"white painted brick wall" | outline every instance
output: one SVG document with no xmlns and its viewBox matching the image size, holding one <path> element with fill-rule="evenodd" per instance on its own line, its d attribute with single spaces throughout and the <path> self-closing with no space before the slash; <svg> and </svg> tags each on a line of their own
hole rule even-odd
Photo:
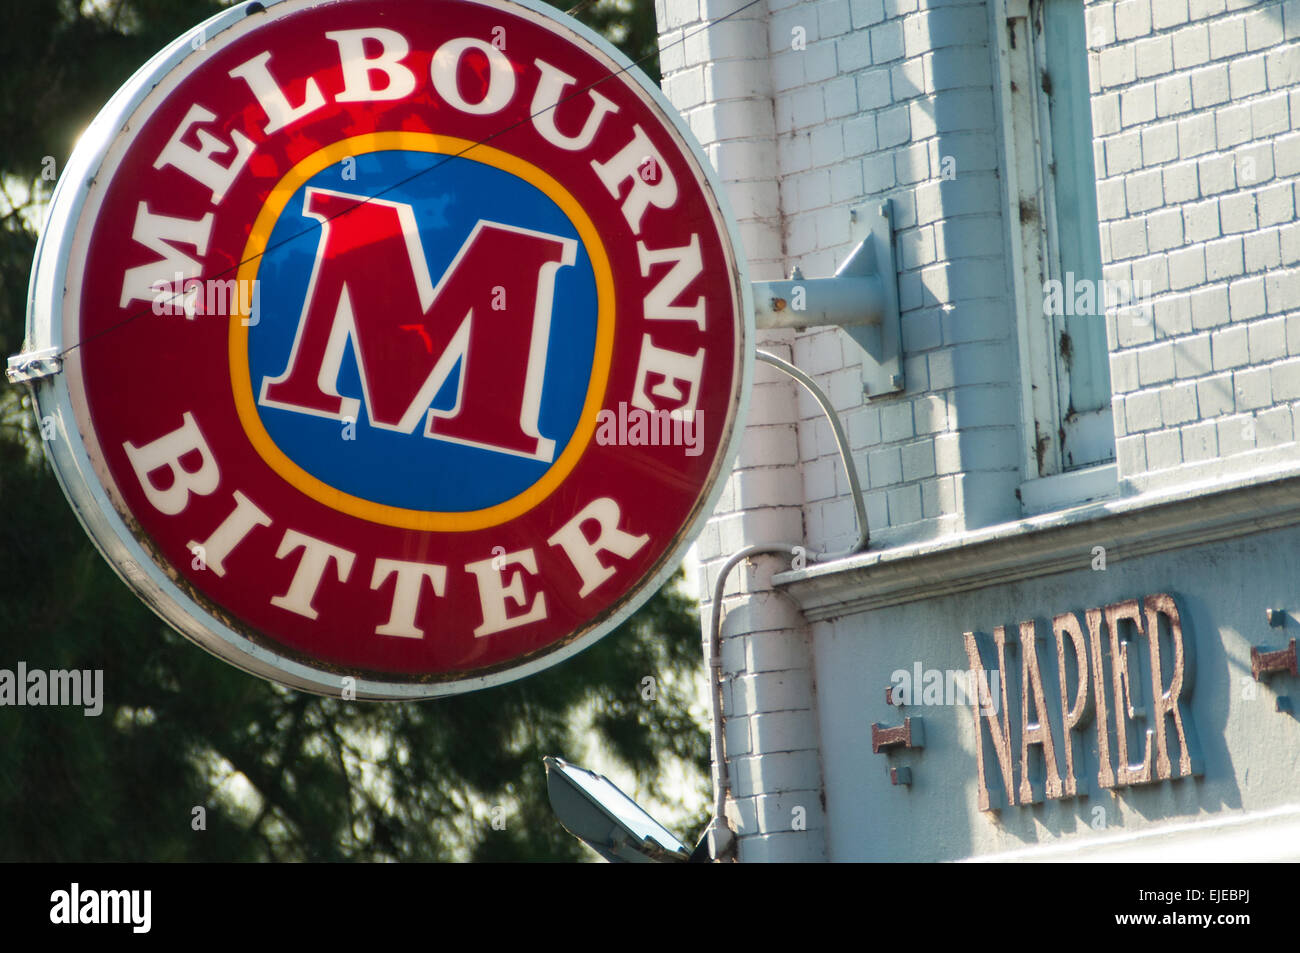
<svg viewBox="0 0 1300 953">
<path fill-rule="evenodd" d="M 792 7 L 772 0 L 771 13 L 761 4 L 719 23 L 737 4 L 710 0 L 661 0 L 657 7 L 664 92 L 682 113 L 725 184 L 754 280 L 784 276 L 791 245 L 817 252 L 819 236 L 834 230 L 814 217 L 783 233 L 782 202 L 826 209 L 836 196 L 857 194 L 862 184 L 854 176 L 808 160 L 812 150 L 841 153 L 847 140 L 840 126 L 858 113 L 856 78 L 836 75 L 834 37 L 851 38 L 852 14 L 848 0 L 826 0 L 815 6 Z M 789 601 L 770 593 L 770 575 L 789 561 L 762 556 L 737 566 L 727 581 L 722 645 L 724 734 L 731 792 L 726 814 L 738 834 L 740 859 L 815 860 L 825 857 L 825 824 L 807 628 Z M 705 634 L 716 607 L 709 603 L 722 563 L 739 548 L 757 541 L 799 543 L 805 539 L 805 499 L 839 502 L 845 482 L 826 455 L 830 442 L 798 409 L 793 382 L 766 365 L 756 367 L 750 414 L 735 467 L 711 520 L 695 546 Z M 793 333 L 767 332 L 758 344 L 800 364 L 807 355 L 792 355 Z M 818 365 L 828 378 L 845 374 L 839 351 Z M 874 148 L 875 125 L 850 140 L 860 153 Z M 790 48 L 796 35 L 827 58 L 812 58 Z M 804 830 L 793 830 L 790 807 L 805 806 Z M 846 408 L 853 402 L 838 382 L 830 391 Z M 799 467 L 804 442 L 815 466 Z M 792 92 L 774 109 L 773 90 Z M 802 174 L 782 176 L 791 167 Z"/>
<path fill-rule="evenodd" d="M 1006 374 L 1014 359 L 1007 317 L 1006 277 L 1000 249 L 988 246 L 989 228 L 999 228 L 998 132 L 994 117 L 987 11 L 984 3 L 855 3 L 848 4 L 850 31 L 828 34 L 827 23 L 844 24 L 843 14 L 821 4 L 783 5 L 771 15 L 770 40 L 787 269 L 798 264 L 809 275 L 831 273 L 851 247 L 848 210 L 853 204 L 889 197 L 895 202 L 907 392 L 867 408 L 850 386 L 860 358 L 848 336 L 832 330 L 802 333 L 794 344 L 795 361 L 817 379 L 846 414 L 854 456 L 861 467 L 874 542 L 879 545 L 932 536 L 964 525 L 975 526 L 1014 516 L 1017 453 L 996 461 L 980 447 L 1013 447 L 1018 432 L 1015 412 L 978 425 L 960 422 L 968 404 L 949 397 L 988 380 L 990 359 L 996 379 L 1012 393 Z M 835 448 L 827 441 L 801 438 L 821 413 L 811 401 L 800 398 L 800 454 L 809 504 L 804 511 L 806 536 L 816 548 L 841 549 L 855 534 Z M 967 500 L 948 476 L 968 471 L 982 466 L 1001 483 L 1001 492 Z M 934 438 L 962 425 L 966 459 L 943 474 L 936 468 Z M 1001 349 L 961 348 L 975 341 L 1003 344 Z M 802 30 L 807 50 L 791 49 L 791 38 Z M 817 134 L 836 127 L 840 138 Z M 937 394 L 943 401 L 936 417 L 933 404 Z M 1156 181 L 1147 194 L 1159 195 Z"/>
<path fill-rule="evenodd" d="M 845 422 L 877 548 L 1016 518 L 1023 452 L 1016 319 L 1003 247 L 1003 166 L 985 0 L 771 0 L 720 23 L 740 0 L 658 0 L 664 85 L 725 181 L 755 278 L 830 274 L 851 249 L 850 207 L 887 198 L 894 202 L 906 391 L 900 396 L 863 401 L 857 345 L 837 329 L 771 334 L 761 340 L 815 376 Z M 1135 488 L 1191 481 L 1300 457 L 1300 224 L 1296 217 L 1300 151 L 1300 0 L 1086 0 L 1101 243 L 1106 278 L 1149 282 L 1153 301 L 1108 315 L 1117 461 L 1123 486 Z M 741 859 L 813 859 L 825 856 L 824 839 L 790 829 L 791 808 L 807 806 L 809 832 L 823 830 L 806 626 L 762 595 L 777 559 L 739 567 L 730 585 L 724 663 L 736 677 L 727 690 L 727 736 L 734 760 L 732 818 L 740 832 Z M 818 549 L 840 549 L 854 537 L 854 514 L 830 431 L 814 401 L 763 366 L 757 373 L 753 412 L 736 471 L 699 546 L 701 585 L 710 591 L 721 561 L 743 543 L 786 539 Z"/>
<path fill-rule="evenodd" d="M 840 0 L 792 4 L 769 0 L 741 16 L 764 27 L 761 46 L 727 46 L 724 61 L 738 68 L 721 71 L 699 31 L 705 19 L 731 11 L 718 4 L 666 0 L 659 11 L 664 86 L 728 183 L 755 277 L 773 277 L 797 265 L 809 276 L 830 274 L 852 247 L 849 208 L 888 197 L 894 202 L 907 391 L 866 405 L 861 392 L 860 353 L 847 334 L 828 329 L 786 337 L 793 361 L 814 376 L 844 416 L 861 474 L 874 545 L 924 538 L 1016 517 L 1020 435 L 1014 380 L 1014 329 L 1002 251 L 987 236 L 1001 232 L 999 131 L 995 122 L 987 9 L 981 0 L 952 3 Z M 768 410 L 752 420 L 739 459 L 741 481 L 732 483 L 698 548 L 701 586 L 710 591 L 721 561 L 741 543 L 794 537 L 816 550 L 843 548 L 855 535 L 853 510 L 837 453 L 816 404 L 762 371 Z M 752 719 L 776 696 L 755 691 L 761 683 L 739 683 L 731 698 L 729 737 L 750 753 L 754 744 Z M 731 612 L 746 606 L 768 568 L 739 571 L 727 590 Z M 790 480 L 757 474 L 787 472 L 797 463 L 801 480 L 798 494 L 762 497 L 770 483 L 789 494 Z M 808 660 L 796 652 L 785 671 L 810 706 L 812 686 L 798 682 Z M 1155 86 L 1132 100 L 1131 116 L 1155 115 Z M 766 110 L 746 58 L 762 57 Z M 737 802 L 733 820 L 756 816 L 754 806 Z M 792 842 L 773 831 L 761 850 Z M 774 415 L 776 404 L 796 409 L 794 421 Z M 1164 135 L 1165 151 L 1177 149 L 1176 126 Z M 751 838 L 770 835 L 743 828 L 741 856 Z M 794 643 L 804 639 L 800 622 L 790 624 Z M 1143 193 L 1156 199 L 1160 182 L 1151 180 Z M 806 790 L 820 786 L 818 775 L 802 780 Z M 1134 136 L 1134 162 L 1140 162 L 1141 144 Z M 802 499 L 802 508 L 774 503 Z M 1143 66 L 1159 65 L 1159 50 Z"/>
<path fill-rule="evenodd" d="M 1268 439 L 1274 463 L 1300 459 L 1295 439 L 1293 395 L 1300 391 L 1297 336 L 1286 332 L 1300 316 L 1300 242 L 1290 236 L 1296 228 L 1295 176 L 1300 173 L 1300 97 L 1300 2 L 1227 2 L 1216 0 L 1088 0 L 1094 131 L 1106 160 L 1098 181 L 1099 212 L 1107 238 L 1102 252 L 1108 276 L 1126 265 L 1149 276 L 1152 259 L 1162 260 L 1166 282 L 1152 281 L 1154 322 L 1145 329 L 1118 323 L 1111 358 L 1120 475 L 1138 488 L 1182 482 L 1249 469 L 1260 463 L 1256 452 Z"/>
</svg>

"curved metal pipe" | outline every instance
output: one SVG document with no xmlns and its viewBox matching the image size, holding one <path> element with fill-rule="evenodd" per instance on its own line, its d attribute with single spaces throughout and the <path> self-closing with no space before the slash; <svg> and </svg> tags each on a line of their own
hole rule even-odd
<svg viewBox="0 0 1300 953">
<path fill-rule="evenodd" d="M 729 786 L 729 771 L 725 753 L 724 723 L 721 697 L 722 681 L 720 644 L 721 640 L 722 604 L 727 578 L 736 565 L 751 556 L 765 554 L 784 554 L 794 556 L 806 551 L 803 547 L 788 543 L 766 543 L 746 546 L 731 556 L 723 565 L 716 580 L 712 597 L 712 611 L 706 659 L 712 681 L 709 701 L 712 720 L 712 748 L 715 830 L 731 832 L 725 820 L 725 804 Z M 838 553 L 810 554 L 816 561 L 828 561 L 856 553 L 867 546 L 869 538 L 869 529 L 857 470 L 851 456 L 847 436 L 827 396 L 809 376 L 793 365 L 770 353 L 759 350 L 755 352 L 758 359 L 787 373 L 809 391 L 828 417 L 846 472 L 857 518 L 859 532 L 857 541 L 852 548 Z M 719 846 L 715 837 L 715 858 L 728 844 Z"/>
<path fill-rule="evenodd" d="M 714 584 L 714 598 L 708 630 L 707 664 L 712 683 L 708 697 L 708 708 L 712 717 L 712 753 L 714 789 L 714 830 L 732 832 L 725 816 L 728 791 L 731 787 L 731 773 L 728 769 L 723 722 L 722 673 L 723 591 L 727 588 L 727 578 L 741 561 L 757 555 L 778 554 L 797 556 L 807 551 L 791 542 L 762 542 L 742 548 L 724 563 Z M 862 485 L 858 478 L 858 469 L 849 450 L 849 439 L 829 398 L 813 379 L 789 362 L 765 351 L 754 351 L 758 359 L 788 374 L 813 396 L 829 420 L 846 474 L 849 478 L 849 493 L 853 495 L 853 505 L 858 517 L 858 542 L 841 553 L 815 553 L 810 556 L 819 562 L 840 559 L 866 549 L 868 539 L 867 506 L 862 501 Z M 720 845 L 715 835 L 715 860 L 730 843 Z"/>
<path fill-rule="evenodd" d="M 816 400 L 829 420 L 845 469 L 856 514 L 858 529 L 858 538 L 854 545 L 846 550 L 835 553 L 811 554 L 811 558 L 817 561 L 831 561 L 859 552 L 867 546 L 869 541 L 869 527 L 858 474 L 851 455 L 848 439 L 836 413 L 827 396 L 807 374 L 792 364 L 768 352 L 756 350 L 757 359 L 783 371 L 803 386 Z"/>
<path fill-rule="evenodd" d="M 729 574 L 738 563 L 751 556 L 770 553 L 796 554 L 802 549 L 794 544 L 772 543 L 746 546 L 731 556 L 720 570 L 714 587 L 707 658 L 712 683 L 709 701 L 712 715 L 712 745 L 713 779 L 715 795 L 714 812 L 714 823 L 729 831 L 729 826 L 725 822 L 725 803 L 729 785 L 729 771 L 725 757 L 723 716 L 721 693 L 722 684 L 720 648 L 723 594 Z"/>
</svg>

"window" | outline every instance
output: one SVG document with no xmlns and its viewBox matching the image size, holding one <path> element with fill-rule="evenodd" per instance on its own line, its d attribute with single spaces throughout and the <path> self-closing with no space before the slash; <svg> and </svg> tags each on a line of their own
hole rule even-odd
<svg viewBox="0 0 1300 953">
<path fill-rule="evenodd" d="M 1006 30 L 1000 38 L 1002 105 L 1007 158 L 1013 271 L 1019 278 L 1020 349 L 1027 444 L 1024 470 L 1028 481 L 1093 468 L 1114 461 L 1114 437 L 1105 314 L 1108 295 L 1102 274 L 1083 0 L 1004 0 Z M 1112 304 L 1120 290 L 1111 288 Z"/>
</svg>

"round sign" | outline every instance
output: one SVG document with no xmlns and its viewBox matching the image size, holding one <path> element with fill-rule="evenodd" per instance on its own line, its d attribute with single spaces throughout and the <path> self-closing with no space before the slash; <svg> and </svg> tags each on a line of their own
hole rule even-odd
<svg viewBox="0 0 1300 953">
<path fill-rule="evenodd" d="M 232 8 L 163 50 L 112 99 L 79 144 L 57 189 L 34 275 L 28 346 L 58 353 L 57 372 L 34 382 L 40 413 L 58 422 L 47 448 L 63 486 L 91 536 L 127 582 L 167 621 L 217 655 L 251 672 L 307 691 L 418 699 L 521 678 L 580 650 L 621 622 L 673 572 L 718 495 L 738 437 L 751 370 L 752 328 L 748 282 L 716 180 L 670 106 L 628 61 L 588 30 L 536 3 L 501 0 L 286 0 Z"/>
</svg>

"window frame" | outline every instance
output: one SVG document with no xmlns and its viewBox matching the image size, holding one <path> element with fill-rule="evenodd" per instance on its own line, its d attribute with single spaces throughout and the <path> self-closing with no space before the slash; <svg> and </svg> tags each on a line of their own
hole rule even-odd
<svg viewBox="0 0 1300 953">
<path fill-rule="evenodd" d="M 1024 441 L 1022 467 L 1025 484 L 1045 479 L 1061 481 L 1059 491 L 1033 493 L 1034 499 L 1059 501 L 1072 495 L 1071 487 L 1087 487 L 1085 498 L 1096 498 L 1102 487 L 1114 482 L 1115 442 L 1112 398 L 1099 410 L 1073 414 L 1070 395 L 1070 354 L 1061 355 L 1067 316 L 1046 313 L 1048 280 L 1064 283 L 1063 294 L 1072 294 L 1071 275 L 1063 275 L 1050 116 L 1052 84 L 1043 81 L 1048 45 L 1042 38 L 1045 0 L 994 0 L 990 4 L 997 40 L 997 81 L 1004 143 L 1005 209 L 1009 226 L 1009 251 L 1021 372 L 1020 379 Z M 1091 89 L 1072 89 L 1085 115 L 1091 123 Z M 1109 381 L 1109 344 L 1098 366 L 1107 374 L 1103 392 L 1113 396 Z M 1106 302 L 1101 300 L 1089 320 L 1096 320 L 1104 334 Z M 1097 273 L 1094 294 L 1103 294 L 1106 284 Z M 1021 495 L 1025 509 L 1038 509 Z M 1086 471 L 1091 477 L 1064 479 Z"/>
</svg>

